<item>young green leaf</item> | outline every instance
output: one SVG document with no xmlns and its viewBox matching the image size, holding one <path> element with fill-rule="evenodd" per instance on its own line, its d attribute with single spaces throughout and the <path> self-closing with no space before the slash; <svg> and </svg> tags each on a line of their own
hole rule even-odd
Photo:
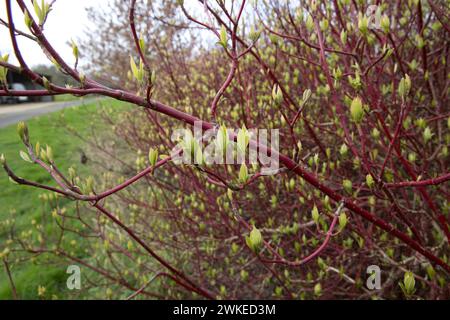
<svg viewBox="0 0 450 320">
<path fill-rule="evenodd" d="M 153 166 L 155 166 L 156 163 L 158 158 L 158 149 L 151 148 L 149 151 L 149 155 L 148 156 L 150 165 Z"/>
<path fill-rule="evenodd" d="M 21 150 L 20 149 L 19 155 L 20 153 L 20 156 L 23 160 L 27 162 L 32 163 L 32 161 L 27 153 Z"/>
<path fill-rule="evenodd" d="M 361 98 L 357 97 L 353 99 L 351 104 L 350 111 L 352 119 L 355 123 L 360 123 L 362 120 L 364 116 L 364 112 Z"/>
<path fill-rule="evenodd" d="M 135 79 L 138 79 L 136 80 L 140 81 L 139 76 L 139 71 L 134 59 L 133 58 L 130 54 L 130 65 L 132 73 Z"/>
<path fill-rule="evenodd" d="M 262 245 L 263 241 L 262 235 L 260 231 L 254 226 L 250 233 L 250 235 L 246 237 L 246 242 L 250 249 L 256 253 L 258 252 Z"/>
<path fill-rule="evenodd" d="M 220 43 L 225 49 L 227 46 L 227 31 L 225 26 L 223 25 L 221 26 L 220 35 Z"/>
<path fill-rule="evenodd" d="M 341 230 L 342 231 L 345 227 L 348 221 L 346 214 L 343 211 L 339 216 L 338 221 L 339 219 L 339 230 Z"/>
<path fill-rule="evenodd" d="M 243 184 L 245 184 L 248 180 L 248 171 L 247 167 L 245 163 L 242 163 L 240 168 L 239 175 L 239 181 Z"/>
<path fill-rule="evenodd" d="M 215 143 L 217 148 L 222 151 L 223 154 L 226 154 L 229 141 L 228 133 L 227 129 L 225 125 L 221 125 L 217 133 L 216 139 Z"/>
<path fill-rule="evenodd" d="M 313 221 L 317 224 L 319 220 L 319 211 L 316 205 L 315 204 L 311 212 L 312 217 Z"/>
<path fill-rule="evenodd" d="M 374 180 L 371 174 L 367 174 L 366 177 L 366 183 L 369 188 L 372 188 L 374 185 Z"/>
<path fill-rule="evenodd" d="M 344 179 L 342 183 L 344 190 L 349 194 L 353 193 L 352 192 L 352 181 L 348 180 L 349 179 Z"/>
<path fill-rule="evenodd" d="M 71 40 L 72 50 L 72 52 L 76 60 L 78 60 L 79 56 L 79 52 L 78 48 L 76 44 L 73 40 Z"/>
<path fill-rule="evenodd" d="M 244 125 L 239 131 L 237 135 L 237 142 L 238 150 L 243 154 L 245 154 L 245 152 L 249 143 L 249 135 L 248 131 Z"/>
<path fill-rule="evenodd" d="M 25 122 L 21 121 L 17 124 L 17 131 L 21 139 L 24 143 L 26 145 L 28 145 L 29 141 L 28 127 L 27 126 Z"/>
</svg>

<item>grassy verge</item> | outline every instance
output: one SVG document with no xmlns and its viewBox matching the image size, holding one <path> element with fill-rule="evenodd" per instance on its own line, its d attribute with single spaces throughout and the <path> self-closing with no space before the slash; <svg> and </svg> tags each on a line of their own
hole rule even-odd
<svg viewBox="0 0 450 320">
<path fill-rule="evenodd" d="M 67 124 L 84 136 L 88 136 L 93 123 L 99 125 L 98 102 L 71 108 L 34 118 L 27 122 L 32 143 L 39 141 L 41 146 L 50 145 L 54 152 L 55 161 L 63 172 L 66 172 L 69 166 L 74 166 L 81 175 L 89 171 L 89 162 L 82 164 L 81 157 L 84 146 L 82 141 L 69 133 L 65 127 L 60 125 L 62 115 Z M 10 182 L 6 174 L 1 169 L 0 176 L 0 222 L 11 217 L 14 211 L 16 220 L 16 234 L 29 229 L 34 221 L 38 221 L 46 228 L 45 221 L 42 216 L 51 214 L 38 197 L 44 191 L 24 186 L 19 186 Z M 39 258 L 23 264 L 11 264 L 12 275 L 20 298 L 31 299 L 38 298 L 38 285 L 46 285 L 46 297 L 69 298 L 65 282 L 67 277 L 66 266 L 47 266 L 43 268 L 39 266 Z M 25 150 L 16 131 L 16 125 L 0 129 L 0 153 L 4 154 L 8 164 L 17 175 L 40 183 L 54 185 L 47 173 L 37 166 L 24 162 L 19 155 L 19 150 Z M 3 265 L 0 265 L 0 299 L 12 299 L 12 294 Z M 113 106 L 116 113 L 123 104 L 107 100 L 108 106 Z M 9 235 L 5 232 L 0 233 L 0 244 L 5 243 Z M 68 210 L 73 209 L 73 203 L 68 203 Z"/>
<path fill-rule="evenodd" d="M 81 98 L 68 94 L 61 94 L 63 95 L 58 95 L 54 96 L 54 101 L 59 102 L 61 102 L 72 101 L 77 100 Z"/>
</svg>

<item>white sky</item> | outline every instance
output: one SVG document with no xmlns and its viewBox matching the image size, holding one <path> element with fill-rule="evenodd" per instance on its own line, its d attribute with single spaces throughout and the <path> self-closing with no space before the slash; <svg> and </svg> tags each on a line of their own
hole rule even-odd
<svg viewBox="0 0 450 320">
<path fill-rule="evenodd" d="M 108 4 L 108 0 L 57 0 L 54 4 L 44 27 L 44 33 L 49 41 L 56 50 L 70 65 L 74 60 L 71 47 L 67 43 L 71 38 L 75 40 L 81 38 L 87 28 L 90 24 L 85 9 L 91 6 L 100 6 Z M 29 66 L 34 66 L 40 64 L 51 64 L 37 44 L 30 40 L 23 37 L 18 37 L 18 42 L 25 60 Z M 8 29 L 0 24 L 0 54 L 10 53 L 10 63 L 16 64 L 17 61 L 14 56 L 9 35 Z M 24 21 L 23 15 L 15 1 L 12 0 L 14 21 L 16 28 L 23 31 L 27 31 Z M 5 1 L 0 1 L 0 16 L 3 20 L 7 21 Z M 30 11 L 34 13 L 31 3 L 31 1 L 25 1 Z"/>
</svg>

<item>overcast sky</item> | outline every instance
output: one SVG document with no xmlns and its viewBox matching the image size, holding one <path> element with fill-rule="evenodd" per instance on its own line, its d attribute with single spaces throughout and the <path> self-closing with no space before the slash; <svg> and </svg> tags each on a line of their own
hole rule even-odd
<svg viewBox="0 0 450 320">
<path fill-rule="evenodd" d="M 53 10 L 50 14 L 46 23 L 44 32 L 49 41 L 67 62 L 73 62 L 73 57 L 71 48 L 67 43 L 71 39 L 75 39 L 83 37 L 84 30 L 90 25 L 85 9 L 90 6 L 102 6 L 108 3 L 108 0 L 57 0 L 53 6 Z M 51 64 L 43 53 L 38 45 L 32 41 L 18 36 L 20 49 L 25 59 L 30 66 L 34 66 L 40 64 Z M 10 62 L 16 63 L 12 49 L 11 42 L 7 28 L 0 24 L 0 54 L 10 53 Z M 13 16 L 16 27 L 20 30 L 26 30 L 23 16 L 15 1 L 12 1 L 13 7 Z M 4 1 L 0 1 L 0 16 L 3 20 L 7 20 L 6 10 Z M 34 13 L 30 4 L 30 0 L 25 3 L 29 5 L 30 11 Z"/>
</svg>

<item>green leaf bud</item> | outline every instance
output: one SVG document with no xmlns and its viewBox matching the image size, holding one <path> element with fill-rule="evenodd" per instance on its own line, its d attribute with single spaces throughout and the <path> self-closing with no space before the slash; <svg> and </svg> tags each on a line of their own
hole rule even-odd
<svg viewBox="0 0 450 320">
<path fill-rule="evenodd" d="M 148 157 L 150 165 L 154 167 L 158 159 L 158 149 L 151 148 L 149 151 Z"/>
<path fill-rule="evenodd" d="M 25 145 L 28 145 L 29 143 L 29 137 L 28 128 L 25 122 L 21 121 L 17 124 L 17 131 L 21 139 Z"/>
<path fill-rule="evenodd" d="M 251 250 L 257 253 L 261 247 L 263 243 L 263 241 L 261 233 L 254 225 L 253 228 L 248 237 L 246 237 L 246 242 L 247 244 Z"/>
<path fill-rule="evenodd" d="M 227 31 L 225 26 L 223 25 L 222 24 L 221 28 L 219 36 L 220 36 L 220 42 L 219 42 L 225 49 L 227 46 Z"/>
<path fill-rule="evenodd" d="M 245 184 L 248 180 L 248 171 L 247 167 L 245 163 L 242 163 L 240 168 L 239 175 L 239 181 L 243 184 Z"/>
<path fill-rule="evenodd" d="M 319 219 L 319 211 L 316 205 L 315 204 L 311 212 L 312 218 L 315 223 L 318 223 Z"/>
<path fill-rule="evenodd" d="M 342 230 L 344 229 L 348 221 L 346 214 L 343 211 L 339 216 L 338 221 L 339 219 L 339 229 Z"/>
<path fill-rule="evenodd" d="M 53 152 L 51 147 L 47 145 L 46 148 L 46 158 L 49 163 L 53 163 Z"/>
<path fill-rule="evenodd" d="M 350 111 L 352 119 L 355 123 L 360 123 L 362 120 L 364 116 L 364 112 L 362 103 L 361 98 L 357 97 L 353 99 L 351 104 Z"/>
<path fill-rule="evenodd" d="M 282 91 L 279 86 L 275 84 L 272 90 L 272 97 L 274 101 L 277 105 L 280 105 L 282 103 L 283 99 L 283 95 Z"/>
<path fill-rule="evenodd" d="M 431 128 L 427 126 L 424 131 L 423 134 L 423 138 L 426 144 L 430 139 L 431 141 L 432 136 L 434 135 L 431 130 Z"/>
<path fill-rule="evenodd" d="M 352 192 L 352 181 L 348 180 L 349 179 L 344 179 L 342 183 L 344 190 L 349 194 L 353 193 Z"/>
<path fill-rule="evenodd" d="M 19 155 L 20 153 L 20 156 L 23 160 L 27 162 L 32 163 L 32 161 L 27 153 L 21 150 L 20 149 Z"/>
<path fill-rule="evenodd" d="M 400 81 L 398 89 L 398 92 L 403 101 L 404 100 L 405 100 L 407 95 L 409 94 L 411 87 L 411 80 L 408 74 L 406 74 Z"/>
<path fill-rule="evenodd" d="M 381 18 L 380 23 L 381 29 L 382 29 L 384 33 L 388 34 L 390 29 L 390 20 L 388 16 L 387 15 L 383 15 Z"/>
<path fill-rule="evenodd" d="M 374 180 L 371 174 L 367 174 L 366 177 L 366 183 L 369 188 L 372 188 L 374 185 Z"/>
</svg>

